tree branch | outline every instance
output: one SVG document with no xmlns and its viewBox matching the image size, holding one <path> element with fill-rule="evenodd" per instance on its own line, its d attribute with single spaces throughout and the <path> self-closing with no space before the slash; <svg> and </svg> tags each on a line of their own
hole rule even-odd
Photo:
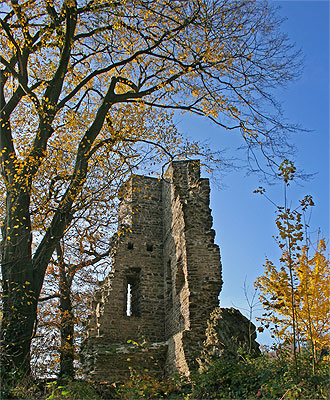
<svg viewBox="0 0 330 400">
<path fill-rule="evenodd" d="M 43 277 L 52 254 L 57 244 L 72 220 L 73 216 L 72 206 L 84 183 L 86 178 L 88 167 L 88 155 L 94 141 L 102 128 L 106 115 L 112 104 L 113 95 L 116 80 L 112 79 L 107 93 L 102 103 L 99 108 L 92 124 L 83 137 L 79 145 L 76 158 L 74 170 L 69 186 L 63 196 L 61 201 L 47 230 L 33 257 L 33 267 L 35 276 Z M 42 279 L 39 284 L 42 285 Z"/>
<path fill-rule="evenodd" d="M 50 300 L 55 298 L 59 298 L 61 297 L 60 294 L 54 294 L 52 295 L 51 295 L 41 298 L 38 299 L 38 302 L 42 302 Z"/>
</svg>

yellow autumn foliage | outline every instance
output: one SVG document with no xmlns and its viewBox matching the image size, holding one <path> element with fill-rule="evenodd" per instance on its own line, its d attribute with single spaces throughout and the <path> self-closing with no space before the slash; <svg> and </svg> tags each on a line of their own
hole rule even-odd
<svg viewBox="0 0 330 400">
<path fill-rule="evenodd" d="M 307 244 L 302 247 L 296 260 L 291 264 L 294 281 L 294 288 L 290 283 L 290 273 L 287 261 L 277 266 L 269 260 L 266 261 L 264 274 L 257 279 L 256 286 L 260 291 L 260 299 L 266 312 L 260 319 L 265 326 L 270 324 L 275 327 L 274 332 L 280 340 L 291 342 L 292 338 L 293 308 L 295 312 L 295 320 L 299 342 L 312 344 L 317 352 L 328 346 L 330 342 L 330 264 L 327 255 L 325 240 L 321 239 L 318 243 L 317 249 L 311 254 L 312 250 Z M 292 293 L 295 299 L 292 305 Z M 284 259 L 288 261 L 287 254 Z"/>
</svg>

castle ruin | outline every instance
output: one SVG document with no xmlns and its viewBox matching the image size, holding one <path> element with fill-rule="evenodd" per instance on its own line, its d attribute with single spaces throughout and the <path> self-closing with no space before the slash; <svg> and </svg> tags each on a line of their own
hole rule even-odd
<svg viewBox="0 0 330 400">
<path fill-rule="evenodd" d="M 161 374 L 177 371 L 187 374 L 198 366 L 196 359 L 200 354 L 210 313 L 218 306 L 218 297 L 222 284 L 219 247 L 214 243 L 215 232 L 212 228 L 212 218 L 209 206 L 210 180 L 200 177 L 200 161 L 173 161 L 162 179 L 135 175 L 125 184 L 119 209 L 119 225 L 117 234 L 113 237 L 112 271 L 95 294 L 92 313 L 87 328 L 87 335 L 82 347 L 81 356 L 86 375 L 93 380 L 117 380 L 128 376 L 130 369 L 143 368 L 151 374 Z"/>
</svg>

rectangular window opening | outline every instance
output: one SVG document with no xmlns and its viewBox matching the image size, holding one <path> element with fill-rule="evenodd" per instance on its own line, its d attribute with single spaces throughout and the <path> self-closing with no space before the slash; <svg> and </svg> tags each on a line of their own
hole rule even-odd
<svg viewBox="0 0 330 400">
<path fill-rule="evenodd" d="M 132 299 L 131 290 L 131 285 L 129 282 L 127 285 L 127 295 L 126 314 L 127 316 L 131 316 L 132 315 L 131 312 L 131 303 Z"/>
<path fill-rule="evenodd" d="M 131 317 L 140 317 L 141 312 L 140 307 L 141 300 L 140 285 L 140 273 L 135 273 L 137 274 L 127 275 L 126 280 L 126 316 Z"/>
</svg>

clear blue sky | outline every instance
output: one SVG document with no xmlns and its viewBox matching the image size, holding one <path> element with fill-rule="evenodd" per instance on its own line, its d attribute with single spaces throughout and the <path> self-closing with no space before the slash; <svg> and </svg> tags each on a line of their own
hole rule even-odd
<svg viewBox="0 0 330 400">
<path fill-rule="evenodd" d="M 313 195 L 315 204 L 310 225 L 316 232 L 319 227 L 323 235 L 329 240 L 329 28 L 329 1 L 324 1 L 276 1 L 272 2 L 281 7 L 280 14 L 288 18 L 283 25 L 283 29 L 297 46 L 302 49 L 305 59 L 304 71 L 300 80 L 291 84 L 284 90 L 279 91 L 278 98 L 281 102 L 286 116 L 292 121 L 313 132 L 296 134 L 292 138 L 297 148 L 297 164 L 310 173 L 316 173 L 315 177 L 301 186 L 293 185 L 289 191 L 289 197 L 294 205 L 307 194 Z M 220 297 L 221 307 L 247 308 L 243 290 L 244 279 L 252 291 L 254 281 L 262 273 L 266 255 L 275 262 L 278 258 L 278 250 L 272 236 L 276 234 L 274 219 L 274 207 L 262 197 L 252 193 L 260 184 L 257 176 L 246 176 L 244 171 L 232 172 L 223 178 L 224 190 L 211 186 L 211 205 L 216 233 L 216 241 L 220 248 L 222 260 L 224 285 Z M 198 118 L 185 118 L 179 127 L 190 136 L 208 139 L 214 147 L 221 149 L 224 144 L 223 134 L 209 122 Z M 270 196 L 277 202 L 281 202 L 283 191 L 281 184 L 266 188 Z M 258 341 L 270 344 L 268 333 L 258 335 Z"/>
</svg>

